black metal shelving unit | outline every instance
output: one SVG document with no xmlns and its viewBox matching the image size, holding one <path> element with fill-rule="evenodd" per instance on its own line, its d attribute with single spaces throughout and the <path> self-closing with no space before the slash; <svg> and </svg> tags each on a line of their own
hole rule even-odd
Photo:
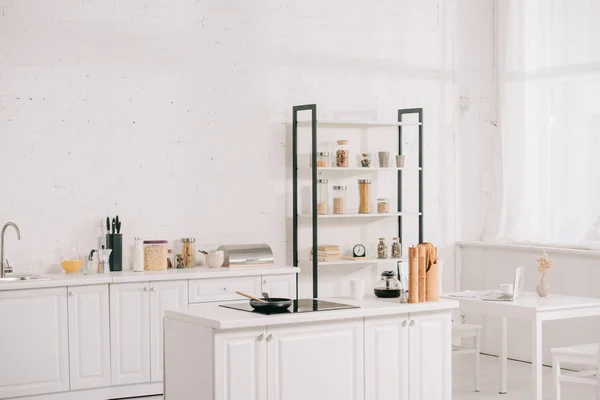
<svg viewBox="0 0 600 400">
<path fill-rule="evenodd" d="M 317 105 L 313 104 L 293 106 L 292 127 L 293 140 L 292 145 L 293 157 L 292 161 L 293 187 L 293 265 L 298 268 L 299 264 L 298 255 L 299 251 L 298 244 L 298 222 L 299 218 L 298 207 L 298 118 L 299 112 L 310 112 L 311 116 L 310 122 L 311 138 L 311 157 L 312 205 L 311 209 L 312 229 L 312 244 L 313 254 L 317 254 L 318 240 L 317 188 L 318 171 L 317 164 L 317 144 L 318 134 Z M 418 115 L 418 191 L 418 232 L 419 243 L 423 243 L 423 221 L 424 217 L 423 200 L 423 108 L 418 108 L 398 109 L 398 132 L 399 154 L 402 154 L 403 124 L 403 117 L 407 115 Z M 313 297 L 318 298 L 318 272 L 319 264 L 318 257 L 312 257 L 312 273 Z M 398 169 L 397 174 L 398 183 L 397 188 L 397 212 L 402 213 L 402 179 L 403 169 Z M 399 214 L 398 219 L 398 236 L 402 244 L 403 236 L 403 215 Z M 298 294 L 298 279 L 295 287 Z M 416 125 L 412 123 L 406 125 Z M 347 123 L 351 125 L 352 121 Z"/>
</svg>

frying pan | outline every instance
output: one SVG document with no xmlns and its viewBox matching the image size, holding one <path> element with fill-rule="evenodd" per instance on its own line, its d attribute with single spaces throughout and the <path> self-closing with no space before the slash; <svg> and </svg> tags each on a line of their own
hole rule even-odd
<svg viewBox="0 0 600 400">
<path fill-rule="evenodd" d="M 259 312 L 280 312 L 285 311 L 292 305 L 292 300 L 287 298 L 272 298 L 268 296 L 268 293 L 264 292 L 262 294 L 264 298 L 260 299 L 238 291 L 236 293 L 248 298 L 250 298 L 250 304 L 252 308 Z"/>
</svg>

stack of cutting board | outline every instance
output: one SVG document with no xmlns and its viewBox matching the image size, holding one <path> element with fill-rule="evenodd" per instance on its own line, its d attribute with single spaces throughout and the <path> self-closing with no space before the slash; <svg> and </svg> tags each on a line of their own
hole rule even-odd
<svg viewBox="0 0 600 400">
<path fill-rule="evenodd" d="M 318 252 L 317 257 L 318 261 L 322 262 L 326 262 L 337 261 L 341 259 L 341 255 L 340 246 L 336 245 L 319 245 L 317 248 Z M 313 255 L 312 248 L 311 250 L 311 261 Z"/>
</svg>

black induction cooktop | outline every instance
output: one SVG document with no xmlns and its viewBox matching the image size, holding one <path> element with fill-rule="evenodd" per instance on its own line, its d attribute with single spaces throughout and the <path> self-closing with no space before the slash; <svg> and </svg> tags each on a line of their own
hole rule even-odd
<svg viewBox="0 0 600 400">
<path fill-rule="evenodd" d="M 269 315 L 274 314 L 284 314 L 301 313 L 323 311 L 346 309 L 361 308 L 353 305 L 332 302 L 315 299 L 300 299 L 298 300 L 293 300 L 289 309 L 282 311 L 275 311 L 271 310 L 267 311 L 263 310 L 258 311 L 252 308 L 248 302 L 242 303 L 226 304 L 222 304 L 219 306 L 226 308 L 243 311 Z"/>
</svg>

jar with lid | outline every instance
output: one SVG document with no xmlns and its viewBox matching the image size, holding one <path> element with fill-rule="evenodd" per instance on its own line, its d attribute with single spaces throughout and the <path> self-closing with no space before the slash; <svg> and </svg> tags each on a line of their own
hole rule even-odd
<svg viewBox="0 0 600 400">
<path fill-rule="evenodd" d="M 333 214 L 347 214 L 347 202 L 346 200 L 347 186 L 333 186 Z"/>
<path fill-rule="evenodd" d="M 377 246 L 377 259 L 387 259 L 388 257 L 388 248 L 384 238 L 379 238 L 379 242 Z"/>
<path fill-rule="evenodd" d="M 389 211 L 389 199 L 387 198 L 378 198 L 377 201 L 377 212 L 380 213 L 388 213 Z"/>
<path fill-rule="evenodd" d="M 402 256 L 402 248 L 398 237 L 394 237 L 393 240 L 391 247 L 391 258 L 401 258 Z"/>
<path fill-rule="evenodd" d="M 371 165 L 371 159 L 369 153 L 362 153 L 361 157 L 360 158 L 360 163 L 361 167 L 365 168 L 369 168 Z"/>
<path fill-rule="evenodd" d="M 328 214 L 328 179 L 317 179 L 317 213 L 321 215 Z"/>
<path fill-rule="evenodd" d="M 324 168 L 329 167 L 329 152 L 318 152 L 317 155 L 317 159 L 316 164 L 318 168 Z M 311 161 L 312 163 L 312 159 L 311 157 Z"/>
<path fill-rule="evenodd" d="M 167 256 L 168 258 L 167 246 L 168 240 L 148 240 L 143 242 L 144 248 L 144 268 L 146 271 L 159 270 L 167 270 Z"/>
<path fill-rule="evenodd" d="M 359 197 L 359 213 L 370 213 L 371 211 L 371 179 L 358 179 Z"/>
<path fill-rule="evenodd" d="M 349 167 L 349 151 L 347 147 L 349 141 L 345 140 L 338 140 L 337 143 L 338 144 L 338 148 L 336 152 L 336 167 Z"/>
<path fill-rule="evenodd" d="M 185 268 L 191 268 L 195 267 L 195 238 L 181 238 L 182 246 L 182 250 L 183 264 Z"/>
</svg>

